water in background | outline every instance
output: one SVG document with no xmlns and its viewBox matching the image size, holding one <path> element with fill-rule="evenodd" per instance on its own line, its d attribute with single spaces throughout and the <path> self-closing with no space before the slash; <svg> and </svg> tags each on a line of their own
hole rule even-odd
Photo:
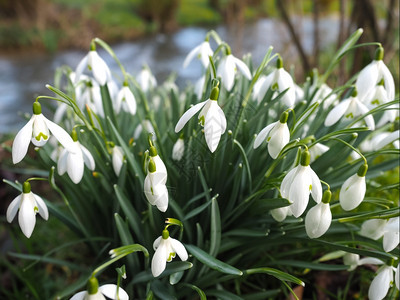
<svg viewBox="0 0 400 300">
<path fill-rule="evenodd" d="M 27 53 L 5 57 L 0 57 L 0 133 L 15 132 L 21 128 L 25 122 L 20 113 L 32 113 L 32 103 L 38 95 L 53 95 L 45 88 L 45 84 L 52 84 L 55 69 L 65 64 L 75 68 L 87 51 L 68 50 L 59 52 L 53 55 L 45 54 L 33 54 Z M 158 35 L 134 41 L 112 45 L 113 49 L 127 71 L 135 76 L 144 64 L 148 65 L 160 84 L 173 72 L 177 74 L 176 82 L 178 86 L 182 87 L 189 81 L 193 82 L 201 76 L 202 67 L 199 61 L 194 61 L 185 69 L 181 68 L 183 61 L 190 50 L 202 42 L 209 28 L 199 27 L 189 27 L 168 35 Z M 262 19 L 252 23 L 248 23 L 241 27 L 221 25 L 215 29 L 224 41 L 231 45 L 233 54 L 238 57 L 251 52 L 255 66 L 259 65 L 269 46 L 274 46 L 274 52 L 279 52 L 286 63 L 290 59 L 293 63 L 298 55 L 285 26 L 282 22 L 276 19 Z M 322 48 L 336 43 L 339 25 L 337 18 L 331 17 L 320 20 L 320 44 Z M 313 28 L 312 19 L 307 17 L 296 20 L 296 27 L 301 34 L 301 40 L 307 53 L 311 54 L 313 42 Z M 98 47 L 98 52 L 116 74 L 120 74 L 118 66 L 107 53 Z"/>
</svg>

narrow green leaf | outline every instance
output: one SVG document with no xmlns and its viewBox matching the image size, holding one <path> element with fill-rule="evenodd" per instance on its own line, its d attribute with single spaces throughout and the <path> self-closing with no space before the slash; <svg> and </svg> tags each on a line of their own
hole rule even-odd
<svg viewBox="0 0 400 300">
<path fill-rule="evenodd" d="M 272 297 L 276 300 L 275 296 L 277 296 L 282 291 L 279 289 L 274 289 L 276 290 L 271 290 L 254 293 L 245 295 L 243 295 L 243 299 L 248 300 L 263 300 L 268 299 Z"/>
<path fill-rule="evenodd" d="M 186 249 L 196 258 L 201 262 L 212 269 L 216 270 L 222 273 L 233 275 L 241 276 L 243 274 L 240 270 L 221 261 L 210 255 L 201 249 L 196 246 L 192 245 L 185 244 Z"/>
<path fill-rule="evenodd" d="M 221 239 L 221 221 L 219 208 L 218 203 L 216 197 L 213 197 L 211 200 L 212 205 L 211 206 L 211 229 L 210 236 L 211 234 L 210 241 L 210 248 L 209 252 L 211 256 L 217 256 L 220 245 Z"/>
<path fill-rule="evenodd" d="M 194 265 L 190 262 L 184 261 L 177 261 L 179 262 L 175 262 L 167 263 L 167 267 L 161 275 L 156 278 L 160 279 L 170 275 L 179 272 L 184 271 L 191 268 Z M 134 278 L 131 283 L 134 284 L 144 282 L 148 282 L 155 279 L 152 274 L 150 268 L 149 270 L 143 271 L 135 275 Z"/>
<path fill-rule="evenodd" d="M 205 300 L 207 299 L 206 295 L 201 289 L 194 285 L 186 283 L 183 283 L 180 285 L 188 287 L 196 291 L 198 294 L 200 298 L 200 300 Z"/>
<path fill-rule="evenodd" d="M 156 280 L 151 282 L 151 289 L 154 293 L 155 295 L 159 297 L 159 299 L 168 300 L 176 300 L 177 298 L 175 296 L 171 295 L 169 290 L 166 285 L 162 282 L 158 280 Z"/>
<path fill-rule="evenodd" d="M 273 262 L 272 264 L 276 265 L 280 265 L 289 266 L 307 269 L 319 270 L 334 271 L 347 270 L 349 266 L 341 265 L 324 264 L 318 263 L 314 263 L 305 261 L 289 260 L 282 260 L 278 262 Z"/>
<path fill-rule="evenodd" d="M 304 282 L 296 277 L 287 273 L 281 271 L 273 268 L 263 267 L 261 268 L 257 268 L 245 270 L 243 273 L 245 275 L 258 274 L 262 273 L 270 275 L 282 281 L 288 281 L 303 286 L 305 286 Z"/>
<path fill-rule="evenodd" d="M 232 293 L 225 290 L 209 290 L 211 291 L 206 291 L 209 296 L 213 296 L 220 300 L 242 300 L 244 299 Z"/>
<path fill-rule="evenodd" d="M 243 161 L 247 171 L 248 180 L 249 180 L 248 186 L 251 194 L 252 192 L 252 177 L 251 172 L 250 165 L 248 160 L 244 149 L 240 143 L 235 138 L 233 141 L 234 143 L 239 149 L 242 156 Z"/>
</svg>

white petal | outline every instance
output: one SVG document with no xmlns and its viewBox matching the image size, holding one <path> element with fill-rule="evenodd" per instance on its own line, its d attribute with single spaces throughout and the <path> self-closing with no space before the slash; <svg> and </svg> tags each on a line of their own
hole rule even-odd
<svg viewBox="0 0 400 300">
<path fill-rule="evenodd" d="M 219 105 L 216 105 L 215 108 L 217 110 L 220 117 L 221 125 L 222 135 L 225 132 L 227 124 L 225 115 L 222 109 L 221 109 Z"/>
<path fill-rule="evenodd" d="M 383 247 L 385 251 L 385 252 L 389 252 L 396 248 L 399 244 L 400 239 L 399 232 L 385 232 L 383 236 Z M 399 224 L 398 225 L 399 227 Z"/>
<path fill-rule="evenodd" d="M 380 71 L 382 74 L 384 81 L 384 85 L 387 92 L 388 97 L 390 101 L 394 100 L 395 94 L 395 86 L 393 77 L 386 65 L 385 65 L 383 61 L 380 61 L 379 66 Z"/>
<path fill-rule="evenodd" d="M 164 163 L 158 155 L 157 155 L 153 157 L 153 161 L 154 161 L 156 167 L 156 171 L 153 175 L 152 181 L 153 185 L 164 184 L 166 183 L 167 179 L 167 171 L 166 167 Z"/>
<path fill-rule="evenodd" d="M 376 258 L 370 257 L 367 257 L 363 258 L 358 261 L 358 265 L 365 265 L 369 264 L 376 265 L 382 265 L 385 263 L 381 260 Z"/>
<path fill-rule="evenodd" d="M 364 118 L 367 125 L 370 130 L 375 130 L 375 123 L 373 118 L 372 115 L 369 115 Z M 357 108 L 358 108 L 362 115 L 368 112 L 370 110 L 364 104 L 359 101 L 356 101 Z"/>
<path fill-rule="evenodd" d="M 162 237 L 163 236 L 159 236 L 153 243 L 153 250 L 155 250 L 159 247 Z"/>
<path fill-rule="evenodd" d="M 35 202 L 30 199 L 34 196 L 30 193 L 26 193 L 28 194 L 23 194 L 22 197 L 21 204 L 18 216 L 19 225 L 20 225 L 22 231 L 28 239 L 31 235 L 35 226 L 36 221 L 34 203 Z"/>
<path fill-rule="evenodd" d="M 152 273 L 154 277 L 158 277 L 165 269 L 166 268 L 166 264 L 167 248 L 164 241 L 161 241 L 161 242 L 154 255 L 152 261 L 151 267 Z"/>
<path fill-rule="evenodd" d="M 209 60 L 209 56 L 213 56 L 213 52 L 209 43 L 209 42 L 206 42 L 206 41 L 201 44 L 200 57 L 202 63 L 205 68 L 208 68 L 210 62 Z"/>
<path fill-rule="evenodd" d="M 352 100 L 353 99 L 349 98 L 345 100 L 344 100 L 334 107 L 328 114 L 325 120 L 324 125 L 326 126 L 330 126 L 334 124 L 344 115 L 350 104 Z"/>
<path fill-rule="evenodd" d="M 57 166 L 57 170 L 59 175 L 63 175 L 67 170 L 67 160 L 69 153 L 66 149 L 63 149 L 58 160 Z"/>
<path fill-rule="evenodd" d="M 376 240 L 382 237 L 384 233 L 384 228 L 387 222 L 386 220 L 380 219 L 373 219 L 365 221 L 362 225 L 360 232 L 359 232 L 362 236 L 370 238 L 374 240 Z"/>
<path fill-rule="evenodd" d="M 176 125 L 175 130 L 176 133 L 180 131 L 185 125 L 189 120 L 191 118 L 205 105 L 208 100 L 207 100 L 193 106 L 186 111 L 181 117 Z"/>
<path fill-rule="evenodd" d="M 128 300 L 129 298 L 128 294 L 120 287 L 118 289 L 118 294 L 119 298 L 117 298 L 117 285 L 113 284 L 106 284 L 99 287 L 100 292 L 105 296 L 109 298 L 117 300 L 117 299 L 124 300 Z"/>
<path fill-rule="evenodd" d="M 188 55 L 186 57 L 183 63 L 183 68 L 186 68 L 193 59 L 195 57 L 198 55 L 201 49 L 201 44 L 200 44 L 190 51 Z"/>
<path fill-rule="evenodd" d="M 83 57 L 83 58 L 79 63 L 75 71 L 75 78 L 74 83 L 76 83 L 82 78 L 80 78 L 82 74 L 85 70 L 87 68 L 88 62 L 88 54 Z"/>
<path fill-rule="evenodd" d="M 204 131 L 205 137 L 208 147 L 212 153 L 215 151 L 219 143 L 222 133 L 222 126 L 224 125 L 224 121 L 222 120 L 220 115 L 218 109 L 217 110 L 218 105 L 215 100 L 210 100 L 214 102 L 212 102 L 208 111 L 206 115 L 205 114 Z M 226 125 L 226 119 L 225 122 Z"/>
<path fill-rule="evenodd" d="M 396 217 L 389 219 L 389 220 L 385 226 L 384 229 L 385 232 L 399 232 L 400 228 L 400 217 Z"/>
<path fill-rule="evenodd" d="M 268 151 L 272 158 L 276 159 L 281 151 L 288 142 L 289 142 L 290 138 L 290 133 L 286 122 L 283 124 L 279 122 L 276 122 L 276 126 L 271 130 L 269 134 L 270 138 L 268 142 Z"/>
<path fill-rule="evenodd" d="M 241 60 L 233 56 L 232 55 L 233 60 L 237 67 L 241 72 L 247 79 L 251 80 L 252 78 L 250 71 L 246 64 Z"/>
<path fill-rule="evenodd" d="M 273 209 L 270 211 L 272 216 L 277 222 L 281 222 L 286 219 L 289 210 L 289 206 L 286 206 L 284 207 Z"/>
<path fill-rule="evenodd" d="M 359 206 L 363 200 L 365 195 L 366 190 L 365 177 L 360 177 L 356 174 L 354 174 L 345 181 L 341 188 L 339 196 L 340 204 L 343 209 L 347 211 L 351 210 Z"/>
<path fill-rule="evenodd" d="M 370 300 L 380 300 L 385 298 L 388 292 L 390 285 L 391 280 L 392 282 L 393 276 L 393 272 L 391 268 L 391 267 L 386 266 L 381 269 L 375 277 L 371 283 L 368 293 L 368 296 Z"/>
<path fill-rule="evenodd" d="M 285 90 L 289 88 L 289 89 L 282 98 L 281 101 L 288 107 L 293 107 L 296 99 L 295 89 L 293 80 L 289 73 L 282 68 L 281 68 L 277 70 L 278 77 L 277 78 L 277 83 L 279 87 L 279 92 L 283 92 Z"/>
<path fill-rule="evenodd" d="M 280 188 L 281 195 L 282 197 L 288 199 L 290 202 L 289 195 L 290 187 L 291 187 L 293 180 L 299 168 L 300 167 L 296 167 L 289 171 L 286 175 L 282 181 Z"/>
<path fill-rule="evenodd" d="M 310 167 L 309 169 L 309 173 L 311 177 L 312 181 L 312 188 L 311 193 L 312 197 L 316 203 L 320 203 L 322 199 L 322 186 L 318 176 L 317 175 Z"/>
<path fill-rule="evenodd" d="M 377 61 L 372 61 L 372 62 L 362 69 L 359 74 L 356 81 L 356 86 L 359 98 L 362 99 L 367 96 L 376 85 L 378 81 L 378 66 Z"/>
<path fill-rule="evenodd" d="M 224 87 L 229 91 L 232 89 L 234 83 L 235 71 L 235 64 L 233 58 L 232 60 L 232 55 L 228 55 L 223 58 L 222 59 L 218 67 L 217 72 L 217 77 L 221 77 L 222 85 Z"/>
<path fill-rule="evenodd" d="M 328 146 L 318 143 L 315 144 L 315 145 L 310 148 L 309 147 L 310 156 L 310 160 L 311 164 L 313 162 L 330 149 Z"/>
<path fill-rule="evenodd" d="M 130 87 L 125 87 L 126 92 L 125 93 L 125 99 L 126 107 L 128 108 L 128 112 L 132 115 L 134 115 L 136 114 L 137 106 L 135 98 L 133 94 L 129 88 Z"/>
<path fill-rule="evenodd" d="M 157 185 L 158 186 L 153 187 L 153 191 L 154 189 L 157 196 L 157 197 L 155 200 L 154 204 L 161 212 L 165 212 L 168 208 L 168 191 L 165 185 L 161 184 Z"/>
<path fill-rule="evenodd" d="M 6 216 L 7 221 L 10 223 L 11 223 L 15 216 L 18 211 L 21 201 L 22 193 L 15 198 L 14 199 L 10 204 L 7 209 Z"/>
<path fill-rule="evenodd" d="M 81 147 L 84 162 L 88 168 L 89 170 L 93 171 L 95 168 L 95 162 L 93 157 L 87 148 L 82 145 L 80 145 L 80 149 Z"/>
<path fill-rule="evenodd" d="M 378 142 L 374 148 L 374 150 L 377 150 L 382 148 L 388 144 L 393 142 L 394 141 L 399 139 L 400 135 L 400 130 L 397 130 L 389 134 L 383 138 Z"/>
<path fill-rule="evenodd" d="M 267 91 L 271 84 L 271 82 L 272 78 L 271 73 L 268 77 L 264 75 L 261 75 L 254 85 L 253 90 L 253 97 L 257 100 L 258 104 L 261 102 L 265 95 Z"/>
<path fill-rule="evenodd" d="M 15 164 L 21 161 L 25 156 L 28 150 L 29 145 L 32 135 L 32 129 L 34 119 L 35 121 L 36 115 L 33 115 L 26 125 L 18 132 L 13 142 L 12 149 L 12 159 L 14 164 Z"/>
<path fill-rule="evenodd" d="M 86 295 L 88 294 L 87 291 L 82 291 L 80 292 L 79 292 L 74 295 L 69 299 L 71 300 L 84 300 Z"/>
<path fill-rule="evenodd" d="M 185 248 L 181 242 L 175 239 L 171 238 L 170 237 L 170 242 L 173 250 L 180 258 L 182 261 L 186 261 L 188 258 L 188 254 Z"/>
<path fill-rule="evenodd" d="M 122 167 L 123 161 L 123 154 L 122 149 L 120 146 L 116 146 L 113 148 L 112 155 L 112 162 L 114 171 L 117 176 L 119 176 Z"/>
<path fill-rule="evenodd" d="M 270 132 L 277 122 L 275 122 L 270 124 L 261 130 L 259 134 L 257 136 L 254 142 L 253 148 L 255 149 L 259 147 L 265 140 Z"/>
<path fill-rule="evenodd" d="M 48 209 L 45 203 L 40 196 L 37 195 L 33 193 L 31 194 L 34 196 L 36 203 L 37 204 L 40 216 L 45 220 L 48 220 L 49 214 Z"/>
<path fill-rule="evenodd" d="M 400 263 L 399 263 L 396 269 L 395 274 L 395 284 L 398 290 L 400 290 Z"/>
<path fill-rule="evenodd" d="M 291 211 L 296 218 L 300 216 L 305 210 L 308 204 L 312 181 L 311 177 L 307 175 L 307 168 L 300 165 L 297 174 L 294 176 L 293 181 L 290 187 L 289 196 L 289 200 L 294 203 L 290 206 Z"/>
<path fill-rule="evenodd" d="M 72 181 L 76 184 L 80 182 L 83 176 L 84 172 L 84 163 L 83 158 L 81 150 L 80 152 L 73 153 L 69 153 L 67 157 L 67 171 L 69 176 Z"/>
<path fill-rule="evenodd" d="M 310 209 L 307 214 L 305 220 L 305 226 L 307 234 L 310 238 L 318 238 L 324 234 L 329 228 L 332 220 L 332 216 L 329 204 L 321 202 Z"/>
<path fill-rule="evenodd" d="M 104 60 L 100 57 L 96 51 L 90 51 L 88 55 L 88 64 L 92 69 L 93 76 L 100 85 L 104 86 L 111 77 L 111 74 L 109 69 L 107 65 Z"/>
<path fill-rule="evenodd" d="M 66 148 L 69 152 L 74 153 L 78 151 L 80 151 L 79 150 L 69 134 L 62 128 L 58 125 L 49 120 L 43 116 L 46 124 L 48 128 L 64 148 Z"/>
</svg>

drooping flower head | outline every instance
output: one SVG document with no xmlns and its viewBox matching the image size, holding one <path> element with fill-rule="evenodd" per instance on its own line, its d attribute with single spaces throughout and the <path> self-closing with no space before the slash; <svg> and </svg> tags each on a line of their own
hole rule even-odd
<svg viewBox="0 0 400 300">
<path fill-rule="evenodd" d="M 306 149 L 301 155 L 300 164 L 289 172 L 284 178 L 281 184 L 280 190 L 282 197 L 288 199 L 291 203 L 290 208 L 293 215 L 297 218 L 305 211 L 308 203 L 310 194 L 316 203 L 320 203 L 322 198 L 322 187 L 319 178 L 309 165 L 310 163 L 310 154 Z"/>
<path fill-rule="evenodd" d="M 47 119 L 42 113 L 40 102 L 35 101 L 33 104 L 33 115 L 25 126 L 17 133 L 12 146 L 12 155 L 13 163 L 15 164 L 21 161 L 27 153 L 30 141 L 37 147 L 41 147 L 46 144 L 50 136 L 50 131 L 62 145 L 72 153 L 76 152 L 76 146 L 68 133 L 58 125 Z"/>
<path fill-rule="evenodd" d="M 332 215 L 329 204 L 331 197 L 331 190 L 326 190 L 323 195 L 322 201 L 315 206 L 310 209 L 307 214 L 305 220 L 305 226 L 307 235 L 311 238 L 318 238 L 322 236 L 329 228 L 332 220 Z"/>
<path fill-rule="evenodd" d="M 143 66 L 142 70 L 140 72 L 137 76 L 136 78 L 139 85 L 142 89 L 145 93 L 146 92 L 151 89 L 156 87 L 157 85 L 157 81 L 153 74 L 151 72 L 148 66 Z"/>
<path fill-rule="evenodd" d="M 135 115 L 136 113 L 137 106 L 135 98 L 132 92 L 129 87 L 128 83 L 124 80 L 123 86 L 119 92 L 118 92 L 115 104 L 115 109 L 116 113 L 119 113 L 121 109 L 131 114 L 131 115 Z"/>
<path fill-rule="evenodd" d="M 184 154 L 185 146 L 184 140 L 182 136 L 178 138 L 178 139 L 175 143 L 172 150 L 172 159 L 176 161 L 180 161 L 182 158 Z"/>
<path fill-rule="evenodd" d="M 126 291 L 114 284 L 106 284 L 99 287 L 98 281 L 96 277 L 91 277 L 88 281 L 87 287 L 87 291 L 82 291 L 77 293 L 70 298 L 70 300 L 104 300 L 108 299 L 119 300 L 129 300 L 129 297 Z"/>
<path fill-rule="evenodd" d="M 36 223 L 36 213 L 39 213 L 43 219 L 47 220 L 49 215 L 47 207 L 43 200 L 37 195 L 31 192 L 31 186 L 29 182 L 25 181 L 23 185 L 23 192 L 12 201 L 9 206 L 6 213 L 7 222 L 11 223 L 19 209 L 18 220 L 19 224 L 22 231 L 27 238 L 30 238 Z"/>
<path fill-rule="evenodd" d="M 366 190 L 365 176 L 368 169 L 368 165 L 364 164 L 359 168 L 358 172 L 347 179 L 343 184 L 341 188 L 339 198 L 340 204 L 343 209 L 347 211 L 354 209 L 359 206 L 364 198 Z"/>
<path fill-rule="evenodd" d="M 290 138 L 290 134 L 289 129 L 287 125 L 288 114 L 287 110 L 281 114 L 280 121 L 271 124 L 262 129 L 255 139 L 253 147 L 255 149 L 259 147 L 265 140 L 268 142 L 268 151 L 272 158 L 276 159 L 283 148 L 289 142 Z"/>
<path fill-rule="evenodd" d="M 192 49 L 186 57 L 183 63 L 183 68 L 186 68 L 195 57 L 199 58 L 205 69 L 206 68 L 207 69 L 209 65 L 209 56 L 213 56 L 213 52 L 210 46 L 208 39 L 204 41 L 199 45 Z"/>
<path fill-rule="evenodd" d="M 199 117 L 198 117 L 200 125 L 204 127 L 204 132 L 207 145 L 211 152 L 214 152 L 218 146 L 221 136 L 225 132 L 226 128 L 226 119 L 224 113 L 217 103 L 218 98 L 219 94 L 218 82 L 219 81 L 215 80 L 215 85 L 212 90 L 209 99 L 193 106 L 182 115 L 175 127 L 175 132 L 177 133 L 183 128 L 190 118 L 194 116 L 199 110 L 200 112 Z"/>
<path fill-rule="evenodd" d="M 181 242 L 177 240 L 170 237 L 168 230 L 164 229 L 161 236 L 154 241 L 153 246 L 155 253 L 153 257 L 151 267 L 152 273 L 154 277 L 158 277 L 166 268 L 166 263 L 171 261 L 178 253 L 178 255 L 182 261 L 186 261 L 188 258 L 188 254 L 185 248 Z"/>
<path fill-rule="evenodd" d="M 112 142 L 112 163 L 113 169 L 116 175 L 119 176 L 124 160 L 124 155 L 122 147 L 115 145 Z"/>
</svg>

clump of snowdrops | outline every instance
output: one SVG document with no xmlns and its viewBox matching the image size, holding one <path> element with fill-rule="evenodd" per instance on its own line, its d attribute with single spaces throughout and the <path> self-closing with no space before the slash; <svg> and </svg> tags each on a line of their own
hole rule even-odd
<svg viewBox="0 0 400 300">
<path fill-rule="evenodd" d="M 221 299 L 261 299 L 286 297 L 298 285 L 312 288 L 314 284 L 309 275 L 320 270 L 332 271 L 353 270 L 366 264 L 379 265 L 368 290 L 370 300 L 398 296 L 399 282 L 399 200 L 392 196 L 399 183 L 381 184 L 375 178 L 398 167 L 399 143 L 398 105 L 393 78 L 384 62 L 384 50 L 379 43 L 356 44 L 362 33 L 361 29 L 352 34 L 336 54 L 323 75 L 316 70 L 302 82 L 295 83 L 281 56 L 270 47 L 260 65 L 255 68 L 249 55 L 239 59 L 214 31 L 209 32 L 202 43 L 188 54 L 184 64 L 202 63 L 205 72 L 195 85 L 179 91 L 172 78 L 159 85 L 147 66 L 136 77 L 126 71 L 110 47 L 100 39 L 93 39 L 89 52 L 77 66 L 57 69 L 54 85 L 47 85 L 53 96 L 40 96 L 33 102 L 33 113 L 28 122 L 17 134 L 11 147 L 14 165 L 25 159 L 31 141 L 35 150 L 35 159 L 25 161 L 35 167 L 24 183 L 5 181 L 20 191 L 7 210 L 7 221 L 17 219 L 25 239 L 40 232 L 34 232 L 37 214 L 46 220 L 50 217 L 57 218 L 86 243 L 96 259 L 73 286 L 62 287 L 55 297 L 75 299 L 205 299 L 209 297 Z M 369 64 L 342 86 L 328 86 L 325 82 L 340 60 L 356 47 L 374 47 L 376 51 Z M 45 179 L 58 194 L 60 199 L 34 194 L 35 182 Z M 119 65 L 121 71 L 113 74 L 95 49 L 101 46 Z M 53 121 L 42 114 L 42 102 L 56 103 Z M 36 177 L 35 170 L 48 171 L 48 178 Z"/>
</svg>

